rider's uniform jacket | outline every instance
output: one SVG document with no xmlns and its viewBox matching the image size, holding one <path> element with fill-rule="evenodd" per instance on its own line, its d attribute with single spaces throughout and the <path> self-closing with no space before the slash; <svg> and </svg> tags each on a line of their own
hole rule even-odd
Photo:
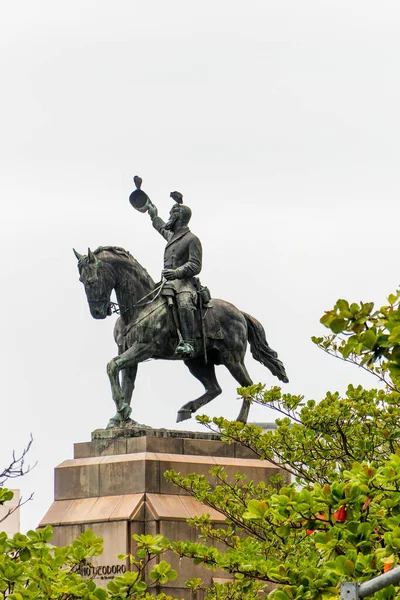
<svg viewBox="0 0 400 600">
<path fill-rule="evenodd" d="M 154 227 L 168 242 L 165 249 L 164 256 L 164 269 L 175 269 L 177 278 L 171 282 L 177 293 L 185 291 L 193 291 L 193 285 L 192 278 L 200 273 L 202 266 L 202 248 L 200 240 L 186 227 L 175 233 L 165 229 L 165 222 L 157 215 L 152 222 Z"/>
</svg>

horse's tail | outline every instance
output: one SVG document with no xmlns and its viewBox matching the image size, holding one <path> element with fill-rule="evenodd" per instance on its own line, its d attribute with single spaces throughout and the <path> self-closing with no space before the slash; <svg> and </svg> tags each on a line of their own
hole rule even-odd
<svg viewBox="0 0 400 600">
<path fill-rule="evenodd" d="M 242 312 L 247 324 L 248 330 L 248 339 L 250 346 L 251 353 L 256 360 L 265 366 L 280 380 L 285 383 L 289 382 L 283 363 L 280 361 L 276 352 L 269 347 L 263 326 L 255 318 L 244 312 Z"/>
</svg>

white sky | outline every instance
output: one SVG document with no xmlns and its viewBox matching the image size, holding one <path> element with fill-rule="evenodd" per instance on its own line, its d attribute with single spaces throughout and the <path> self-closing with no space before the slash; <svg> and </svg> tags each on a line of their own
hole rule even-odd
<svg viewBox="0 0 400 600">
<path fill-rule="evenodd" d="M 22 449 L 32 431 L 35 441 L 29 457 L 40 462 L 32 474 L 17 482 L 25 496 L 35 491 L 35 499 L 22 510 L 22 528 L 35 527 L 53 500 L 53 466 L 72 456 L 73 442 L 88 441 L 92 430 L 104 426 L 114 411 L 104 366 L 117 351 L 111 335 L 115 317 L 99 322 L 91 318 L 72 252 L 109 244 L 124 246 L 157 278 L 162 267 L 164 241 L 152 228 L 148 217 L 133 210 L 128 202 L 134 173 L 143 176 L 143 187 L 166 217 L 171 206 L 169 191 L 179 189 L 193 212 L 191 228 L 203 242 L 204 258 L 202 278 L 216 297 L 224 297 L 263 322 L 270 343 L 284 362 L 291 382 L 284 389 L 318 399 L 327 389 L 344 391 L 348 382 L 376 384 L 360 372 L 321 353 L 309 340 L 323 331 L 317 320 L 339 297 L 380 302 L 399 284 L 399 104 L 400 8 L 397 1 L 260 0 L 164 1 L 49 0 L 2 2 L 0 15 L 0 175 L 3 216 L 1 220 L 1 348 L 0 465 L 6 465 L 12 449 Z M 176 426 L 176 410 L 203 391 L 183 365 L 158 362 L 140 366 L 131 416 L 154 427 L 198 428 L 194 420 Z M 239 410 L 235 382 L 222 366 L 217 371 L 224 393 L 201 412 L 235 418 Z M 255 382 L 278 383 L 268 371 L 249 356 L 246 363 Z M 251 420 L 273 420 L 272 412 L 253 406 Z"/>
</svg>

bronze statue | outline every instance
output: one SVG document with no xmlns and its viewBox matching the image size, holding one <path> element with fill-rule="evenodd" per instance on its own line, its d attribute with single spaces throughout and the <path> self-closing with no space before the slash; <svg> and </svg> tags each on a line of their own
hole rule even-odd
<svg viewBox="0 0 400 600">
<path fill-rule="evenodd" d="M 224 364 L 242 387 L 253 384 L 243 362 L 248 341 L 254 358 L 264 365 L 283 382 L 288 382 L 284 366 L 274 351 L 268 345 L 262 325 L 253 317 L 241 311 L 231 304 L 215 298 L 209 303 L 195 278 L 201 271 L 202 261 L 201 243 L 188 227 L 192 211 L 182 202 L 184 197 L 178 192 L 170 193 L 176 203 L 171 210 L 167 224 L 158 215 L 157 209 L 141 188 L 141 179 L 135 177 L 136 190 L 130 196 L 131 204 L 142 213 L 148 211 L 154 227 L 167 241 L 164 259 L 163 279 L 159 284 L 155 283 L 144 268 L 123 248 L 104 246 L 84 256 L 75 251 L 81 280 L 84 285 L 91 314 L 95 319 L 103 319 L 112 313 L 111 291 L 115 290 L 120 313 L 115 326 L 114 337 L 118 347 L 118 355 L 107 364 L 113 398 L 117 411 L 109 422 L 108 428 L 126 424 L 139 425 L 130 419 L 131 404 L 138 364 L 151 358 L 183 361 L 193 375 L 204 385 L 205 393 L 198 398 L 185 404 L 178 412 L 177 422 L 183 421 L 222 392 L 215 375 L 215 365 Z M 246 423 L 250 406 L 248 401 L 244 400 L 237 420 Z"/>
</svg>

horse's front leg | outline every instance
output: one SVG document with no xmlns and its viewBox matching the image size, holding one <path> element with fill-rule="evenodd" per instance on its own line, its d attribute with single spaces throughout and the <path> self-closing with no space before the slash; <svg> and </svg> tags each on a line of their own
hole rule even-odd
<svg viewBox="0 0 400 600">
<path fill-rule="evenodd" d="M 130 406 L 131 402 L 132 395 L 135 387 L 135 381 L 137 373 L 138 365 L 137 364 L 124 368 L 121 373 L 121 384 L 123 392 L 124 398 L 124 402 Z"/>
<path fill-rule="evenodd" d="M 118 426 L 129 421 L 131 412 L 130 401 L 125 394 L 127 392 L 131 394 L 133 390 L 134 382 L 138 363 L 139 363 L 152 357 L 148 345 L 137 343 L 120 355 L 112 359 L 107 366 L 107 372 L 109 377 L 113 399 L 115 403 L 118 412 L 110 420 L 106 428 L 110 428 Z M 121 386 L 119 378 L 119 374 L 123 369 L 133 376 L 130 381 L 124 384 L 124 390 Z"/>
</svg>

